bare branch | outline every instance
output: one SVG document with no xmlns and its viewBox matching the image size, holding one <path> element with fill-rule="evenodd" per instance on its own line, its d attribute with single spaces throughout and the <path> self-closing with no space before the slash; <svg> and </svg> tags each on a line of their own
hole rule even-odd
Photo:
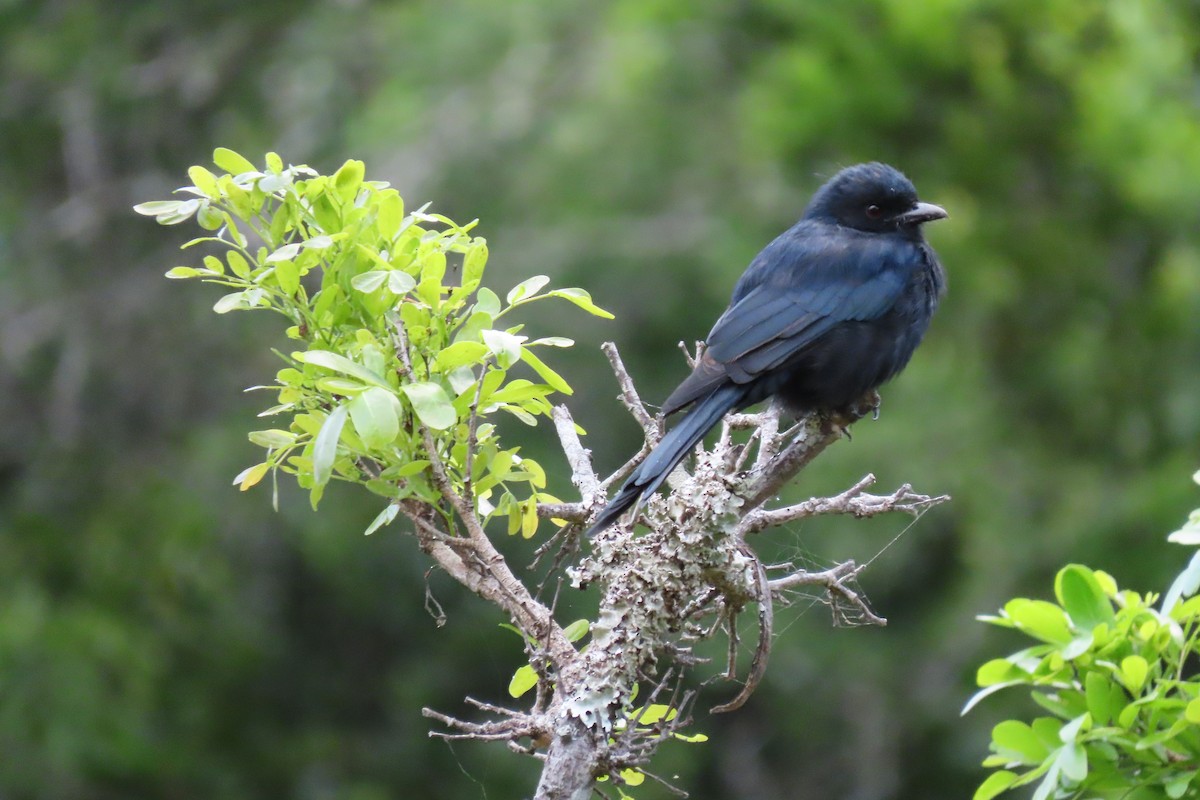
<svg viewBox="0 0 1200 800">
<path fill-rule="evenodd" d="M 839 598 L 848 603 L 861 614 L 862 618 L 869 624 L 886 627 L 887 622 L 885 618 L 879 616 L 871 609 L 862 595 L 850 588 L 847 584 L 856 578 L 863 568 L 852 561 L 848 561 L 827 570 L 814 573 L 801 570 L 780 578 L 769 581 L 769 586 L 772 593 L 777 596 L 788 590 L 804 586 L 821 586 L 825 588 L 836 609 Z"/>
<path fill-rule="evenodd" d="M 770 583 L 763 565 L 753 553 L 747 553 L 753 560 L 756 575 L 759 610 L 759 639 L 746 681 L 738 695 L 731 700 L 710 709 L 711 713 L 727 713 L 741 708 L 753 693 L 765 675 L 771 648 L 773 633 L 773 604 Z"/>
<path fill-rule="evenodd" d="M 585 504 L 595 502 L 602 497 L 601 487 L 592 465 L 589 451 L 584 448 L 576 430 L 575 422 L 566 406 L 558 405 L 553 408 L 552 417 L 558 437 L 572 474 L 571 481 L 580 492 Z"/>
<path fill-rule="evenodd" d="M 661 435 L 659 426 L 648 412 L 640 398 L 616 347 L 614 342 L 604 342 L 601 347 L 608 359 L 620 386 L 622 402 L 642 428 L 647 439 L 656 441 Z"/>
<path fill-rule="evenodd" d="M 738 532 L 743 535 L 753 534 L 768 528 L 786 524 L 797 520 L 820 515 L 841 514 L 862 518 L 898 511 L 916 515 L 932 507 L 951 500 L 948 495 L 928 496 L 914 492 L 909 484 L 904 484 L 889 495 L 864 494 L 864 490 L 876 482 L 875 475 L 868 474 L 849 489 L 833 497 L 815 498 L 793 505 L 773 510 L 756 510 L 747 515 L 738 526 Z"/>
</svg>

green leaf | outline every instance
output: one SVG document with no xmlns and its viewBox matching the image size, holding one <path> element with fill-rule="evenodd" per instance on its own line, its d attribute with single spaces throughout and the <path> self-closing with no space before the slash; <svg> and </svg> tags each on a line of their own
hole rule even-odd
<svg viewBox="0 0 1200 800">
<path fill-rule="evenodd" d="M 352 159 L 345 162 L 333 176 L 333 184 L 338 195 L 345 203 L 354 199 L 363 180 L 365 172 L 364 162 Z"/>
<path fill-rule="evenodd" d="M 219 146 L 214 151 L 212 158 L 215 165 L 233 175 L 238 175 L 250 172 L 257 172 L 256 167 L 248 160 L 233 150 Z"/>
<path fill-rule="evenodd" d="M 443 430 L 453 425 L 458 418 L 452 403 L 444 390 L 439 384 L 427 382 L 416 382 L 401 387 L 411 403 L 416 414 L 422 423 L 432 430 Z"/>
<path fill-rule="evenodd" d="M 1197 698 L 1190 701 L 1185 708 L 1185 718 L 1190 722 L 1194 724 L 1200 724 L 1200 698 Z"/>
<path fill-rule="evenodd" d="M 248 437 L 251 442 L 259 446 L 271 449 L 277 449 L 289 446 L 296 442 L 297 435 L 291 431 L 276 429 L 249 432 Z"/>
<path fill-rule="evenodd" d="M 295 295 L 299 287 L 300 272 L 297 263 L 289 260 L 277 263 L 275 269 L 275 277 L 282 291 L 290 297 Z"/>
<path fill-rule="evenodd" d="M 1171 779 L 1164 784 L 1164 791 L 1171 800 L 1177 800 L 1184 796 L 1190 784 L 1197 774 L 1197 770 L 1191 770 L 1178 775 Z"/>
<path fill-rule="evenodd" d="M 328 376 L 318 379 L 315 383 L 317 389 L 332 394 L 348 396 L 358 395 L 369 387 L 365 384 L 347 378 Z"/>
<path fill-rule="evenodd" d="M 1008 602 L 1004 607 L 1004 611 L 1020 630 L 1041 640 L 1056 644 L 1065 644 L 1073 638 L 1064 611 L 1058 606 L 1045 601 L 1018 598 Z"/>
<path fill-rule="evenodd" d="M 518 698 L 522 696 L 537 685 L 538 679 L 538 675 L 531 665 L 526 664 L 517 669 L 510 681 L 508 691 L 511 697 Z"/>
<path fill-rule="evenodd" d="M 416 281 L 412 276 L 401 270 L 393 270 L 389 272 L 388 283 L 388 288 L 390 292 L 398 296 L 406 294 L 416 286 Z"/>
<path fill-rule="evenodd" d="M 679 733 L 673 733 L 672 736 L 681 741 L 691 743 L 702 743 L 708 741 L 708 735 L 700 733 L 699 734 L 687 735 Z"/>
<path fill-rule="evenodd" d="M 494 318 L 501 311 L 501 304 L 498 296 L 490 289 L 483 287 L 478 290 L 474 307 L 474 311 L 484 313 Z"/>
<path fill-rule="evenodd" d="M 535 275 L 523 281 L 509 291 L 506 298 L 509 305 L 518 303 L 525 299 L 535 296 L 549 283 L 549 277 L 544 275 Z"/>
<path fill-rule="evenodd" d="M 675 718 L 678 712 L 668 705 L 662 704 L 650 704 L 645 710 L 636 716 L 639 725 L 651 725 L 663 720 L 669 721 Z"/>
<path fill-rule="evenodd" d="M 528 539 L 532 538 L 536 533 L 538 525 L 538 519 L 536 511 L 537 506 L 536 499 L 531 497 L 524 502 L 521 523 L 521 533 L 523 538 Z"/>
<path fill-rule="evenodd" d="M 252 307 L 248 304 L 248 291 L 239 291 L 224 295 L 214 304 L 213 309 L 215 313 L 222 314 L 237 310 L 246 310 Z"/>
<path fill-rule="evenodd" d="M 1165 613 L 1170 613 L 1180 599 L 1191 597 L 1200 589 L 1200 551 L 1193 555 L 1188 565 L 1176 578 L 1163 598 L 1160 608 Z"/>
<path fill-rule="evenodd" d="M 1111 624 L 1115 616 L 1111 603 L 1090 569 L 1079 564 L 1071 564 L 1058 572 L 1055 583 L 1055 594 L 1077 628 L 1090 632 L 1099 624 Z"/>
<path fill-rule="evenodd" d="M 520 351 L 520 359 L 525 362 L 549 385 L 562 394 L 570 395 L 574 392 L 570 386 L 560 375 L 550 368 L 527 348 L 523 347 Z"/>
<path fill-rule="evenodd" d="M 189 168 L 188 173 L 189 177 L 193 182 L 196 188 L 210 198 L 215 199 L 219 199 L 221 195 L 216 176 L 206 168 L 197 165 Z"/>
<path fill-rule="evenodd" d="M 597 306 L 592 302 L 590 294 L 586 290 L 579 288 L 565 288 L 550 291 L 547 295 L 565 299 L 594 315 L 607 319 L 615 318 L 611 313 Z"/>
<path fill-rule="evenodd" d="M 590 621 L 586 619 L 578 619 L 564 628 L 564 634 L 568 641 L 573 643 L 580 640 L 587 635 L 590 629 Z"/>
<path fill-rule="evenodd" d="M 265 260 L 266 263 L 273 263 L 291 260 L 295 258 L 300 251 L 302 245 L 298 243 L 290 243 L 280 247 L 268 255 Z"/>
<path fill-rule="evenodd" d="M 297 361 L 332 370 L 354 377 L 381 388 L 388 390 L 392 389 L 381 376 L 366 367 L 358 364 L 339 354 L 322 350 L 311 350 L 304 352 L 292 352 L 292 357 Z"/>
<path fill-rule="evenodd" d="M 378 201 L 376 224 L 378 232 L 386 241 L 391 242 L 398 234 L 400 225 L 404 215 L 403 200 L 394 190 L 390 190 Z"/>
<path fill-rule="evenodd" d="M 1074 783 L 1079 783 L 1088 777 L 1088 763 L 1086 751 L 1082 743 L 1074 742 L 1063 746 L 1060 751 L 1057 761 L 1061 774 Z"/>
<path fill-rule="evenodd" d="M 1001 770 L 990 775 L 980 786 L 974 794 L 972 800 L 991 800 L 1005 791 L 1017 780 L 1019 774 L 1005 770 Z"/>
<path fill-rule="evenodd" d="M 460 341 L 449 346 L 438 353 L 434 361 L 434 367 L 437 371 L 445 373 L 459 367 L 480 363 L 489 352 L 488 346 L 480 342 L 466 341 Z"/>
<path fill-rule="evenodd" d="M 1051 751 L 1028 724 L 1017 720 L 1005 720 L 994 727 L 992 734 L 993 743 L 1003 754 L 1012 753 L 1020 763 L 1032 765 L 1041 763 Z"/>
<path fill-rule="evenodd" d="M 240 490 L 244 492 L 258 483 L 265 475 L 271 466 L 269 462 L 263 462 L 245 469 L 238 474 L 233 480 L 233 484 L 239 486 Z"/>
<path fill-rule="evenodd" d="M 1131 694 L 1137 695 L 1144 685 L 1149 672 L 1149 666 L 1147 660 L 1139 655 L 1131 655 L 1122 659 L 1120 669 L 1121 679 Z"/>
<path fill-rule="evenodd" d="M 1088 709 L 1096 725 L 1105 726 L 1112 720 L 1113 710 L 1111 703 L 1112 694 L 1111 690 L 1114 686 L 1102 672 L 1096 671 L 1089 671 L 1085 677 L 1085 693 Z"/>
<path fill-rule="evenodd" d="M 463 286 L 480 281 L 488 258 L 488 248 L 485 240 L 477 237 L 465 254 L 463 266 Z"/>
<path fill-rule="evenodd" d="M 976 682 L 978 686 L 983 687 L 1028 676 L 1028 674 L 1006 659 L 994 659 L 987 662 L 978 669 L 976 675 Z"/>
<path fill-rule="evenodd" d="M 393 504 L 389 504 L 377 515 L 364 532 L 364 535 L 370 535 L 379 529 L 391 523 L 396 517 L 400 509 L 398 505 Z"/>
<path fill-rule="evenodd" d="M 312 468 L 314 487 L 323 487 L 331 478 L 333 464 L 336 458 L 338 445 L 343 427 L 348 414 L 347 406 L 343 404 L 335 408 L 324 421 L 316 437 L 313 448 L 312 462 Z"/>
<path fill-rule="evenodd" d="M 632 786 L 638 786 L 645 782 L 645 774 L 636 768 L 626 768 L 621 770 L 620 775 L 625 784 Z"/>
<path fill-rule="evenodd" d="M 522 343 L 525 337 L 518 336 L 499 330 L 489 329 L 480 332 L 483 341 L 495 356 L 497 362 L 501 367 L 506 369 L 520 359 L 522 354 Z"/>
<path fill-rule="evenodd" d="M 147 216 L 157 216 L 175 213 L 185 201 L 173 200 L 166 201 L 150 201 L 138 204 L 132 207 L 136 213 Z"/>
<path fill-rule="evenodd" d="M 265 162 L 269 171 L 277 173 L 282 172 L 284 167 L 281 157 L 276 152 L 268 152 L 265 157 Z"/>
<path fill-rule="evenodd" d="M 179 266 L 171 269 L 164 275 L 170 279 L 184 279 L 198 277 L 207 274 L 207 273 L 199 269 L 183 266 Z"/>
<path fill-rule="evenodd" d="M 390 271 L 386 270 L 373 270 L 354 276 L 351 280 L 351 286 L 356 290 L 365 293 L 370 293 L 376 291 L 389 279 Z"/>
<path fill-rule="evenodd" d="M 235 250 L 230 250 L 226 255 L 226 259 L 232 272 L 237 276 L 243 278 L 249 278 L 251 270 L 248 263 L 241 253 Z"/>
<path fill-rule="evenodd" d="M 350 400 L 347 405 L 354 430 L 369 448 L 378 449 L 394 441 L 399 433 L 399 422 L 402 407 L 396 395 L 390 391 L 373 385 Z"/>
</svg>

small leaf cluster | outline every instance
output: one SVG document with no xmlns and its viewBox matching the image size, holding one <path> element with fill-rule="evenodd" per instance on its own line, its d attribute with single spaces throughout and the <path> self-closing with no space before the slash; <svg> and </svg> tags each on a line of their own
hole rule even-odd
<svg viewBox="0 0 1200 800">
<path fill-rule="evenodd" d="M 975 792 L 974 800 L 989 800 L 1009 789 L 1036 783 L 1033 800 L 1053 798 L 1123 798 L 1127 800 L 1175 800 L 1200 794 L 1200 676 L 1194 674 L 1200 651 L 1200 602 L 1197 590 L 1197 555 L 1156 608 L 1157 596 L 1119 589 L 1112 575 L 1071 564 L 1057 573 L 1054 602 L 1022 598 L 1009 601 L 997 616 L 980 617 L 983 621 L 1018 631 L 1038 642 L 1007 657 L 982 664 L 976 675 L 981 690 L 967 703 L 964 713 L 986 696 L 1012 686 L 1030 686 L 1032 698 L 1045 713 L 1029 721 L 1005 720 L 994 727 L 986 767 L 997 768 Z M 1170 540 L 1187 544 L 1200 544 L 1200 510 Z"/>
<path fill-rule="evenodd" d="M 166 273 L 171 279 L 197 279 L 229 289 L 213 306 L 217 313 L 268 308 L 288 318 L 287 337 L 296 343 L 269 387 L 277 400 L 259 416 L 280 420 L 276 427 L 250 432 L 250 440 L 265 450 L 264 459 L 242 471 L 234 481 L 243 491 L 280 472 L 294 475 L 315 509 L 331 479 L 357 483 L 390 501 L 368 529 L 368 534 L 397 517 L 401 501 L 416 500 L 440 510 L 453 531 L 451 515 L 439 506 L 446 492 L 431 464 L 436 459 L 452 492 L 468 499 L 483 517 L 507 516 L 509 533 L 532 536 L 537 529 L 536 503 L 558 501 L 544 492 L 547 477 L 539 463 L 500 443 L 493 417 L 501 411 L 531 425 L 551 411 L 550 395 L 572 393 L 569 384 L 535 353 L 539 348 L 572 346 L 564 337 L 529 338 L 507 317 L 515 309 L 548 297 L 560 297 L 593 314 L 611 319 L 582 289 L 547 289 L 548 277 L 532 276 L 501 297 L 482 283 L 489 253 L 486 240 L 471 233 L 478 221 L 462 225 L 423 206 L 409 212 L 398 192 L 383 182 L 366 180 L 363 162 L 350 160 L 328 177 L 268 153 L 261 168 L 231 150 L 219 147 L 212 156 L 217 172 L 195 165 L 187 171 L 192 184 L 176 190 L 183 199 L 142 203 L 134 209 L 168 226 L 194 219 L 208 234 L 185 243 L 184 250 L 203 244 L 215 250 L 197 266 L 178 266 Z"/>
</svg>

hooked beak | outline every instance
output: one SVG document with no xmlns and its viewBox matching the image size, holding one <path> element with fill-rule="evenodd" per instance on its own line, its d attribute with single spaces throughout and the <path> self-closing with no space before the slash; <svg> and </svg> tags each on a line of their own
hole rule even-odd
<svg viewBox="0 0 1200 800">
<path fill-rule="evenodd" d="M 941 206 L 924 202 L 918 202 L 913 208 L 897 217 L 897 221 L 902 225 L 914 226 L 933 221 L 947 218 L 948 214 Z"/>
</svg>

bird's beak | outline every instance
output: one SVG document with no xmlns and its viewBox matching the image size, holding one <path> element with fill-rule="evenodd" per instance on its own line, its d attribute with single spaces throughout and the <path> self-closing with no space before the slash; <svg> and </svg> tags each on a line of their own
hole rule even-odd
<svg viewBox="0 0 1200 800">
<path fill-rule="evenodd" d="M 947 218 L 948 214 L 943 208 L 934 204 L 919 201 L 912 209 L 900 215 L 897 219 L 901 225 L 918 225 L 924 223 Z"/>
</svg>

